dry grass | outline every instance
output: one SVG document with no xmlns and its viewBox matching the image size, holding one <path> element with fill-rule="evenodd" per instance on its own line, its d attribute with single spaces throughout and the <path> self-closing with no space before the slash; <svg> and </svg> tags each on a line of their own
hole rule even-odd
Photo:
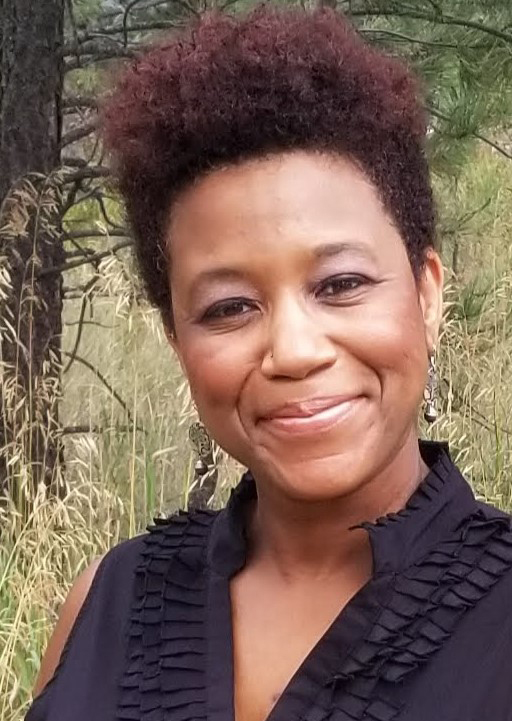
<svg viewBox="0 0 512 721">
<path fill-rule="evenodd" d="M 184 505 L 191 476 L 191 459 L 185 432 L 190 417 L 186 389 L 166 342 L 156 313 L 136 304 L 126 264 L 109 259 L 103 267 L 102 293 L 88 310 L 78 355 L 100 371 L 126 407 L 85 364 L 76 360 L 64 377 L 63 422 L 65 426 L 92 426 L 95 432 L 65 434 L 67 493 L 62 500 L 49 500 L 41 492 L 27 522 L 11 508 L 2 518 L 2 541 L 0 549 L 0 720 L 20 721 L 26 708 L 39 659 L 59 606 L 72 580 L 89 561 L 122 539 L 141 531 L 152 516 Z M 439 187 L 446 238 L 446 261 L 451 259 L 453 236 L 460 240 L 463 265 L 458 278 L 449 278 L 447 293 L 447 317 L 444 329 L 440 367 L 443 408 L 441 419 L 428 434 L 450 441 L 455 456 L 481 496 L 503 507 L 512 507 L 510 475 L 512 470 L 510 409 L 512 405 L 512 269 L 510 244 L 512 165 L 488 152 L 482 152 L 459 184 L 455 202 L 453 188 Z M 74 346 L 81 300 L 66 302 L 64 346 L 69 352 Z M 488 198 L 490 202 L 454 235 L 447 233 L 466 212 L 481 207 Z M 234 477 L 231 465 L 224 463 L 222 477 L 225 485 Z M 85 271 L 76 271 L 67 283 L 83 281 Z"/>
</svg>

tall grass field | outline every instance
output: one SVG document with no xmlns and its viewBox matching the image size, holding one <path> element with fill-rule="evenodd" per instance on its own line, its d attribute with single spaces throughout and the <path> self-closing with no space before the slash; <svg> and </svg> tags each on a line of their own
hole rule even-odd
<svg viewBox="0 0 512 721">
<path fill-rule="evenodd" d="M 104 260 L 102 291 L 87 308 L 77 359 L 63 375 L 62 423 L 65 428 L 65 477 L 68 484 L 63 499 L 48 498 L 41 488 L 28 519 L 10 508 L 0 515 L 0 721 L 21 721 L 26 711 L 43 650 L 69 586 L 90 561 L 122 540 L 142 532 L 151 518 L 186 505 L 195 460 L 187 440 L 187 428 L 193 417 L 187 387 L 163 333 L 158 313 L 136 299 L 129 256 Z M 477 149 L 462 178 L 437 182 L 440 234 L 446 271 L 446 310 L 438 358 L 441 414 L 432 428 L 421 427 L 422 436 L 449 441 L 453 455 L 479 497 L 503 508 L 512 509 L 512 222 L 512 163 L 484 146 Z M 65 300 L 63 348 L 69 352 L 74 349 L 82 300 L 78 298 Z M 240 470 L 226 457 L 221 459 L 220 486 L 214 503 L 221 504 Z M 75 286 L 87 278 L 87 267 L 67 273 L 66 284 Z"/>
</svg>

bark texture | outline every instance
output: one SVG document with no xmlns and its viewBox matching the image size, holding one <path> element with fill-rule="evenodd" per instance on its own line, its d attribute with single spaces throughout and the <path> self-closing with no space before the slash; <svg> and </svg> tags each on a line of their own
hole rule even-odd
<svg viewBox="0 0 512 721">
<path fill-rule="evenodd" d="M 60 384 L 60 349 L 62 298 L 60 273 L 46 273 L 39 279 L 41 269 L 59 266 L 63 261 L 63 250 L 60 228 L 60 193 L 58 183 L 51 174 L 59 165 L 61 126 L 62 47 L 63 43 L 63 0 L 0 0 L 0 199 L 1 205 L 0 246 L 0 489 L 13 492 L 18 498 L 34 491 L 40 481 L 49 486 L 55 481 L 60 453 L 58 426 L 58 404 Z"/>
</svg>

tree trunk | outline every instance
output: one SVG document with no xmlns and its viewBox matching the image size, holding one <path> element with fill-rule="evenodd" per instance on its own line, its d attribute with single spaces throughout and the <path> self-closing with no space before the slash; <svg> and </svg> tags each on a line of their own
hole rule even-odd
<svg viewBox="0 0 512 721">
<path fill-rule="evenodd" d="M 23 501 L 31 498 L 39 483 L 43 482 L 47 487 L 58 481 L 60 450 L 58 412 L 60 389 L 60 350 L 62 297 L 60 272 L 37 278 L 41 268 L 60 266 L 63 261 L 63 248 L 60 230 L 60 194 L 58 184 L 51 174 L 59 165 L 61 126 L 60 117 L 64 0 L 0 0 L 0 223 L 0 489 Z"/>
</svg>

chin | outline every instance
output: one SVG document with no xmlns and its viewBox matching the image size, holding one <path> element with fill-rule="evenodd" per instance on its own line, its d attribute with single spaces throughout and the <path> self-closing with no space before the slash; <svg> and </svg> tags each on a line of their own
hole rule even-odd
<svg viewBox="0 0 512 721">
<path fill-rule="evenodd" d="M 361 463 L 361 457 L 366 457 L 358 451 L 358 459 L 347 457 L 354 454 L 340 454 L 327 457 L 295 460 L 287 463 L 281 461 L 258 464 L 252 470 L 258 480 L 266 480 L 269 491 L 297 501 L 317 503 L 338 499 L 351 494 L 364 484 L 366 479 L 371 476 L 371 469 L 365 468 L 366 464 Z"/>
</svg>

